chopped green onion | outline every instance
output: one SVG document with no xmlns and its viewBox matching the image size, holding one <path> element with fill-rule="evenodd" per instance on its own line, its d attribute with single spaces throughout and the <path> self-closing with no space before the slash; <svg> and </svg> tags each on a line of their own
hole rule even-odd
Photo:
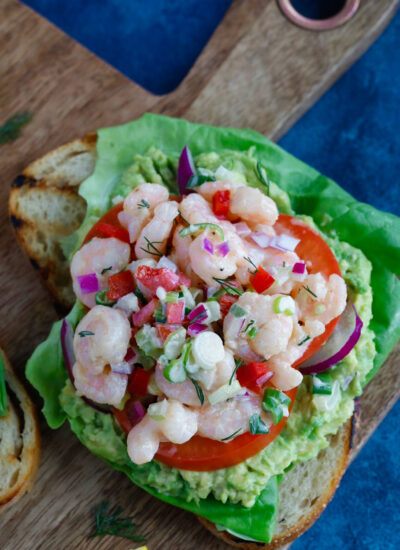
<svg viewBox="0 0 400 550">
<path fill-rule="evenodd" d="M 258 332 L 258 328 L 256 326 L 252 326 L 249 331 L 248 330 L 247 337 L 250 339 L 254 339 L 254 338 Z"/>
<path fill-rule="evenodd" d="M 166 399 L 162 399 L 164 400 L 154 403 L 150 404 L 148 407 L 147 412 L 152 419 L 158 421 L 165 419 L 168 406 L 168 402 Z"/>
<path fill-rule="evenodd" d="M 95 335 L 95 333 L 91 331 L 85 330 L 83 331 L 82 331 L 78 333 L 80 337 L 84 337 L 88 336 Z"/>
<path fill-rule="evenodd" d="M 207 299 L 207 302 L 216 301 L 224 294 L 225 294 L 225 290 L 223 289 L 219 289 L 221 290 L 216 291 L 211 297 Z"/>
<path fill-rule="evenodd" d="M 186 372 L 180 359 L 175 359 L 168 364 L 164 369 L 163 374 L 167 381 L 174 383 L 183 383 L 186 379 Z"/>
<path fill-rule="evenodd" d="M 264 393 L 264 397 L 262 402 L 262 406 L 263 410 L 271 414 L 273 418 L 273 423 L 276 424 L 282 420 L 283 416 L 291 402 L 290 398 L 280 390 L 273 388 L 267 388 Z"/>
<path fill-rule="evenodd" d="M 242 359 L 241 358 L 237 359 L 236 358 L 234 359 L 235 363 L 235 367 L 233 371 L 229 381 L 229 385 L 231 385 L 234 377 L 238 368 L 240 367 L 242 363 Z"/>
<path fill-rule="evenodd" d="M 143 294 L 139 288 L 137 286 L 134 290 L 134 294 L 136 295 L 140 302 L 142 306 L 146 305 L 147 302 Z"/>
<path fill-rule="evenodd" d="M 206 182 L 212 181 L 216 181 L 215 177 L 211 175 L 201 174 L 193 174 L 189 179 L 186 188 L 189 189 L 195 188 L 201 185 Z"/>
<path fill-rule="evenodd" d="M 258 414 L 254 414 L 254 415 L 250 417 L 249 422 L 250 433 L 254 435 L 257 434 L 267 434 L 269 433 L 269 429 Z"/>
<path fill-rule="evenodd" d="M 203 391 L 201 387 L 197 382 L 197 381 L 190 377 L 190 379 L 194 386 L 198 397 L 201 404 L 202 407 L 204 403 L 204 395 Z"/>
<path fill-rule="evenodd" d="M 7 396 L 5 382 L 4 368 L 4 364 L 2 356 L 0 354 L 0 417 L 2 416 L 6 416 L 8 413 L 7 400 Z"/>
<path fill-rule="evenodd" d="M 239 429 L 235 431 L 235 432 L 228 436 L 220 440 L 223 441 L 228 441 L 234 438 L 241 430 L 241 428 L 239 428 Z"/>
<path fill-rule="evenodd" d="M 332 378 L 330 374 L 326 372 L 321 373 L 312 375 L 312 394 L 319 394 L 328 395 L 332 394 Z"/>
<path fill-rule="evenodd" d="M 192 224 L 185 228 L 179 231 L 179 235 L 183 237 L 185 236 L 194 234 L 204 230 L 209 229 L 210 231 L 218 233 L 222 241 L 224 241 L 224 233 L 222 228 L 218 224 L 204 222 L 202 223 Z"/>
<path fill-rule="evenodd" d="M 231 398 L 237 395 L 243 391 L 243 389 L 240 384 L 238 380 L 234 380 L 231 384 L 226 384 L 220 387 L 216 390 L 208 395 L 209 404 L 213 405 Z"/>
<path fill-rule="evenodd" d="M 179 293 L 177 292 L 168 292 L 166 293 L 165 302 L 168 303 L 177 303 L 179 299 Z"/>
<path fill-rule="evenodd" d="M 170 361 L 177 358 L 181 352 L 186 336 L 186 329 L 182 327 L 177 330 L 169 334 L 165 341 L 164 346 L 164 352 L 166 356 Z"/>
<path fill-rule="evenodd" d="M 286 315 L 291 316 L 296 312 L 295 303 L 292 297 L 288 296 L 278 296 L 274 301 L 273 306 L 274 312 L 278 314 L 283 313 Z"/>
<path fill-rule="evenodd" d="M 163 311 L 163 304 L 160 302 L 157 307 L 153 315 L 156 322 L 161 323 L 165 323 L 167 322 L 167 318 Z"/>
<path fill-rule="evenodd" d="M 245 316 L 249 313 L 248 312 L 237 304 L 236 303 L 232 305 L 229 311 L 233 316 L 238 318 L 247 317 Z"/>
<path fill-rule="evenodd" d="M 107 290 L 101 290 L 95 293 L 95 302 L 97 305 L 101 305 L 111 307 L 117 302 L 108 299 L 107 294 Z"/>
</svg>

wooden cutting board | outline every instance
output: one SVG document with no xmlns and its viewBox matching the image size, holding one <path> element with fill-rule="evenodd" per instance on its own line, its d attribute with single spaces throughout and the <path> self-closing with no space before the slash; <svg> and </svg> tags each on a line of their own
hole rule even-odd
<svg viewBox="0 0 400 550">
<path fill-rule="evenodd" d="M 0 8 L 0 125 L 16 112 L 31 111 L 35 117 L 17 141 L 0 147 L 0 251 L 2 258 L 0 273 L 2 296 L 0 303 L 0 340 L 21 375 L 26 360 L 38 343 L 45 338 L 56 315 L 49 298 L 16 244 L 8 221 L 7 204 L 10 183 L 29 162 L 62 143 L 100 127 L 122 123 L 135 118 L 148 111 L 183 117 L 191 121 L 256 129 L 274 140 L 278 139 L 367 48 L 386 26 L 395 12 L 400 0 L 363 0 L 356 16 L 343 27 L 324 33 L 316 33 L 297 28 L 283 17 L 274 0 L 236 0 L 182 84 L 168 96 L 155 96 L 130 81 L 28 8 L 14 0 L 1 0 Z M 120 503 L 128 514 L 133 514 L 148 539 L 148 549 L 221 549 L 228 548 L 206 532 L 193 516 L 157 501 L 133 486 L 123 475 L 111 470 L 78 443 L 67 427 L 52 433 L 43 423 L 43 456 L 34 491 L 0 517 L 0 546 L 3 550 L 20 549 L 131 549 L 139 545 L 119 538 L 87 539 L 93 525 L 92 506 L 105 498 L 114 503 Z M 400 352 L 398 347 L 367 389 L 362 399 L 363 419 L 352 452 L 353 458 L 399 396 L 400 389 L 400 370 L 395 368 Z"/>
</svg>

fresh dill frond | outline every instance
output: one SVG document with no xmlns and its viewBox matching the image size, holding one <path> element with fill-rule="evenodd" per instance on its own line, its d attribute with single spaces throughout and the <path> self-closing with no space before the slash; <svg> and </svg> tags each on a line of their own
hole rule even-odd
<svg viewBox="0 0 400 550">
<path fill-rule="evenodd" d="M 258 272 L 258 268 L 251 259 L 250 257 L 244 257 L 244 258 L 254 269 L 255 270 L 251 270 L 249 267 L 248 272 L 253 275 L 254 275 Z"/>
<path fill-rule="evenodd" d="M 227 437 L 220 440 L 221 441 L 227 441 L 233 439 L 241 430 L 241 428 L 240 428 L 233 433 Z"/>
<path fill-rule="evenodd" d="M 316 294 L 306 285 L 304 285 L 301 287 L 305 290 L 311 295 L 315 298 L 317 299 L 318 298 Z"/>
<path fill-rule="evenodd" d="M 146 540 L 143 536 L 136 534 L 137 527 L 131 518 L 122 516 L 123 511 L 121 507 L 110 508 L 110 504 L 106 501 L 103 501 L 94 507 L 95 525 L 96 523 L 95 530 L 90 536 L 91 537 L 109 535 L 117 536 L 126 538 L 136 542 L 143 542 Z"/>
<path fill-rule="evenodd" d="M 236 358 L 234 359 L 235 363 L 235 367 L 232 373 L 231 377 L 229 381 L 229 385 L 231 385 L 234 377 L 236 373 L 236 372 L 241 365 L 242 364 L 242 360 L 240 357 L 239 359 Z"/>
<path fill-rule="evenodd" d="M 149 209 L 150 208 L 150 204 L 144 199 L 142 199 L 138 204 L 137 202 L 137 207 L 140 209 L 145 208 Z"/>
<path fill-rule="evenodd" d="M 144 237 L 144 238 L 146 242 L 147 246 L 146 248 L 141 247 L 139 248 L 145 252 L 158 257 L 162 257 L 163 254 L 156 248 L 155 244 L 159 244 L 163 241 L 151 241 L 146 237 Z"/>
<path fill-rule="evenodd" d="M 201 387 L 198 383 L 197 381 L 190 377 L 190 379 L 194 386 L 198 397 L 202 407 L 203 403 L 204 405 L 204 395 L 203 391 Z"/>
</svg>

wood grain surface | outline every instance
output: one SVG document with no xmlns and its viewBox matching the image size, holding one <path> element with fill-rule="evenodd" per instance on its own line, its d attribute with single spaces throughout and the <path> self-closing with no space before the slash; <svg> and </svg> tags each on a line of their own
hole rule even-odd
<svg viewBox="0 0 400 550">
<path fill-rule="evenodd" d="M 251 127 L 274 139 L 282 135 L 359 55 L 363 53 L 389 22 L 400 0 L 364 0 L 356 16 L 346 26 L 324 33 L 315 33 L 295 27 L 284 18 L 273 0 L 236 0 L 186 78 L 174 92 L 166 96 L 155 96 L 141 88 L 96 57 L 28 8 L 14 0 L 0 0 L 0 126 L 15 112 L 28 110 L 35 116 L 16 142 L 0 146 L 0 250 L 1 254 L 0 277 L 3 298 L 0 303 L 0 341 L 17 369 L 22 376 L 25 362 L 37 344 L 45 338 L 56 315 L 48 296 L 16 244 L 8 221 L 7 204 L 10 183 L 27 164 L 54 147 L 100 127 L 117 124 L 136 118 L 146 111 L 158 112 L 210 124 Z M 132 485 L 123 475 L 111 470 L 79 444 L 66 426 L 53 433 L 42 421 L 43 439 L 43 456 L 34 491 L 0 517 L 0 546 L 1 550 L 38 549 L 131 549 L 139 545 L 123 539 L 88 539 L 93 523 L 92 506 L 105 498 L 120 505 L 137 519 L 141 533 L 147 535 L 149 549 L 221 549 L 228 548 L 203 529 L 194 516 L 157 501 Z M 362 396 L 363 415 L 352 453 L 353 458 L 395 401 L 400 391 L 400 370 L 395 368 L 400 351 L 398 347 Z"/>
</svg>

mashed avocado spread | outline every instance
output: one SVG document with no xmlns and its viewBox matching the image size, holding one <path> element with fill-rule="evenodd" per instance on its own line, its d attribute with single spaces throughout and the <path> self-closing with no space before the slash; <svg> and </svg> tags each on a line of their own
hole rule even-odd
<svg viewBox="0 0 400 550">
<path fill-rule="evenodd" d="M 374 333 L 367 328 L 371 319 L 372 293 L 370 284 L 371 264 L 360 250 L 338 240 L 334 235 L 328 236 L 321 233 L 337 257 L 343 277 L 346 282 L 350 297 L 364 323 L 362 335 L 357 345 L 345 359 L 330 369 L 333 381 L 337 381 L 337 390 L 334 397 L 311 395 L 311 377 L 305 376 L 299 388 L 294 406 L 286 426 L 279 436 L 261 452 L 236 466 L 209 472 L 198 472 L 175 469 L 155 461 L 139 466 L 132 463 L 127 454 L 125 437 L 110 415 L 100 413 L 89 407 L 76 395 L 70 381 L 66 383 L 60 395 L 60 402 L 74 430 L 85 445 L 93 452 L 106 460 L 131 470 L 139 484 L 149 486 L 166 495 L 179 496 L 187 501 L 197 501 L 211 496 L 220 501 L 238 503 L 246 507 L 252 507 L 270 479 L 278 474 L 282 474 L 286 468 L 295 462 L 309 460 L 328 444 L 327 436 L 334 433 L 353 414 L 354 398 L 360 394 L 367 375 L 372 367 L 375 354 Z M 147 155 L 137 155 L 133 164 L 123 174 L 121 179 L 112 192 L 112 197 L 124 197 L 135 187 L 143 182 L 162 183 L 171 188 L 176 177 L 174 161 L 158 150 L 151 148 Z M 221 165 L 230 172 L 232 177 L 249 185 L 261 186 L 256 170 L 256 162 L 251 152 L 244 154 L 228 151 L 220 155 L 216 153 L 201 154 L 195 160 L 197 167 L 214 173 Z M 292 214 L 289 195 L 270 181 L 268 191 L 281 212 Z M 311 217 L 302 217 L 305 221 L 318 230 Z"/>
</svg>

